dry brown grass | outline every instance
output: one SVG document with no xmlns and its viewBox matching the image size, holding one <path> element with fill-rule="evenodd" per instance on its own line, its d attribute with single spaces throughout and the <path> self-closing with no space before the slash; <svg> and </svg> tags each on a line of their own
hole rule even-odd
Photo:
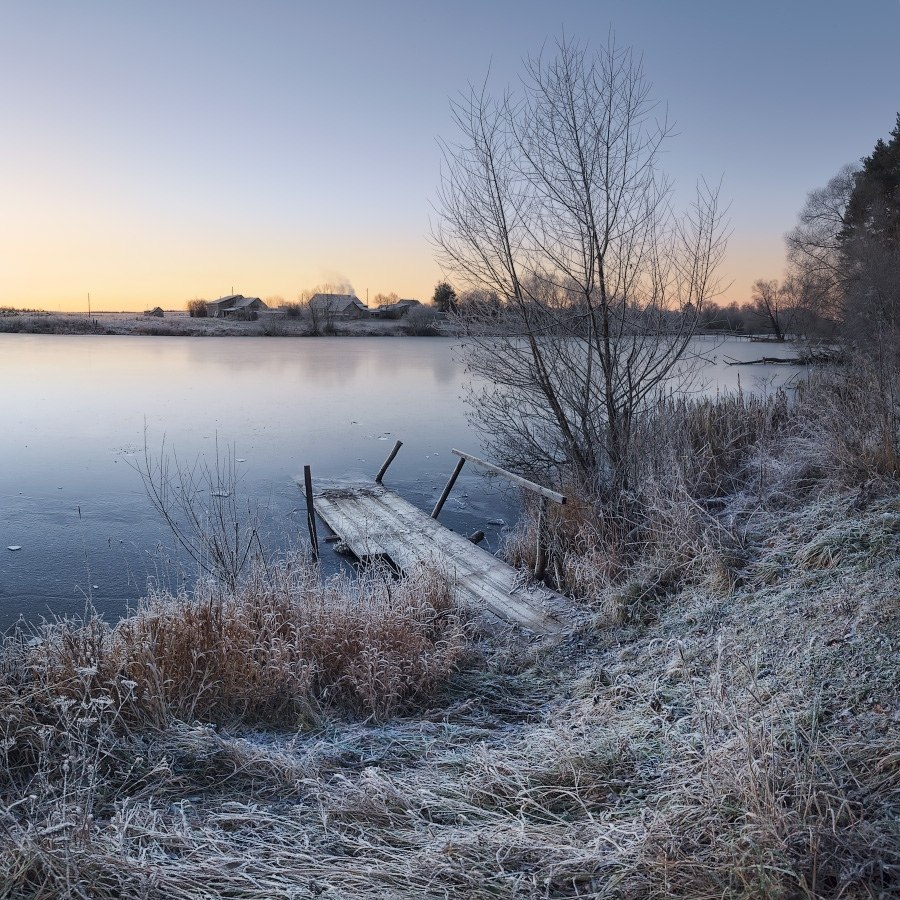
<svg viewBox="0 0 900 900">
<path fill-rule="evenodd" d="M 302 562 L 277 566 L 269 575 L 258 571 L 231 592 L 202 584 L 190 595 L 155 594 L 141 602 L 136 613 L 112 627 L 95 616 L 82 623 L 53 624 L 29 656 L 27 665 L 49 696 L 81 703 L 104 695 L 127 721 L 162 726 L 170 719 L 300 725 L 319 720 L 324 709 L 335 708 L 378 718 L 388 717 L 409 700 L 427 693 L 454 669 L 465 643 L 462 623 L 445 580 L 438 573 L 423 570 L 394 583 L 388 575 L 371 574 L 355 582 L 342 577 L 320 584 L 315 571 Z"/>
</svg>

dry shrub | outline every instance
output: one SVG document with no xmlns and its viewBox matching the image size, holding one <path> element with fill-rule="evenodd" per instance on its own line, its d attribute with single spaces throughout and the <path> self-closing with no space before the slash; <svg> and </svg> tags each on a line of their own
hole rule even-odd
<svg viewBox="0 0 900 900">
<path fill-rule="evenodd" d="M 564 493 L 574 501 L 562 506 L 550 506 L 543 536 L 549 548 L 548 577 L 553 586 L 603 608 L 606 620 L 615 624 L 652 617 L 657 600 L 683 585 L 704 580 L 716 591 L 727 593 L 738 583 L 745 560 L 739 537 L 720 515 L 731 496 L 747 490 L 761 491 L 760 456 L 790 431 L 791 419 L 788 397 L 780 391 L 766 398 L 739 392 L 708 400 L 663 400 L 636 425 L 630 491 L 620 493 L 601 485 L 569 485 Z M 537 508 L 526 497 L 526 509 L 518 529 L 507 539 L 506 552 L 513 564 L 533 566 L 537 538 Z"/>
<path fill-rule="evenodd" d="M 440 327 L 444 317 L 432 307 L 420 306 L 412 309 L 406 315 L 403 327 L 403 332 L 408 335 L 415 336 L 435 336 L 441 334 Z"/>
</svg>

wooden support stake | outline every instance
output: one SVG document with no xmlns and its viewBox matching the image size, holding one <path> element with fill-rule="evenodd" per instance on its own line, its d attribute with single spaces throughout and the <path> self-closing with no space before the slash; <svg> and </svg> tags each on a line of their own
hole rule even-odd
<svg viewBox="0 0 900 900">
<path fill-rule="evenodd" d="M 375 481 L 380 484 L 388 468 L 393 461 L 402 446 L 402 441 L 397 440 L 392 450 L 376 476 Z"/>
<path fill-rule="evenodd" d="M 538 580 L 542 579 L 546 570 L 547 556 L 543 538 L 547 508 L 547 498 L 542 496 L 539 501 L 537 527 L 536 554 L 534 573 L 534 578 Z"/>
<path fill-rule="evenodd" d="M 432 519 L 437 519 L 457 479 L 465 463 L 465 458 L 460 457 L 452 474 L 431 514 Z"/>
<path fill-rule="evenodd" d="M 311 467 L 308 465 L 304 465 L 304 477 L 307 512 L 307 521 L 312 551 L 313 559 L 318 561 L 319 557 L 319 549 L 316 520 L 316 516 L 314 504 L 311 473 Z"/>
</svg>

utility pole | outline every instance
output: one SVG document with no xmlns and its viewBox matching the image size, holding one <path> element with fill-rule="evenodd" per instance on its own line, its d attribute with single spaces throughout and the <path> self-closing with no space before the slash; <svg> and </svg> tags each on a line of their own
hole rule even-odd
<svg viewBox="0 0 900 900">
<path fill-rule="evenodd" d="M 88 308 L 88 313 L 89 319 L 91 316 L 90 293 L 88 292 L 87 296 Z"/>
</svg>

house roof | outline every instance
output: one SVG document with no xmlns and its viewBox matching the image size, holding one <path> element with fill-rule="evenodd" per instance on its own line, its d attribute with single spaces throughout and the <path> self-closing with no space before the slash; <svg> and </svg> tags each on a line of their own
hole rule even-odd
<svg viewBox="0 0 900 900">
<path fill-rule="evenodd" d="M 265 304 L 260 298 L 252 297 L 245 297 L 242 295 L 238 294 L 236 295 L 227 295 L 209 303 L 208 305 L 220 306 L 226 309 L 243 309 L 255 303 L 258 303 L 265 308 Z"/>
<path fill-rule="evenodd" d="M 254 304 L 258 304 L 263 307 L 267 306 L 260 298 L 239 296 L 234 301 L 232 305 L 227 308 L 230 309 L 241 309 L 246 308 Z"/>
<path fill-rule="evenodd" d="M 415 299 L 401 299 L 391 303 L 383 304 L 377 307 L 377 311 L 383 312 L 394 311 L 407 310 L 415 306 L 422 306 L 421 302 Z"/>
</svg>

